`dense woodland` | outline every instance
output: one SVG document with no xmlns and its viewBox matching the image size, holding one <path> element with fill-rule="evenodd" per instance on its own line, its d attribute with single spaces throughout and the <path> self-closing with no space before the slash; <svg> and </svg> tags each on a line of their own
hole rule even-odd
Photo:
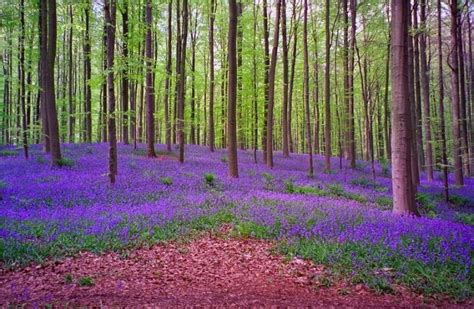
<svg viewBox="0 0 474 309">
<path fill-rule="evenodd" d="M 370 161 L 375 178 L 375 162 L 392 162 L 395 212 L 417 214 L 414 198 L 421 172 L 431 181 L 435 171 L 442 171 L 445 179 L 445 198 L 448 199 L 448 173 L 455 173 L 455 186 L 462 186 L 466 177 L 474 173 L 474 71 L 472 47 L 472 2 L 455 0 L 373 1 L 342 0 L 336 1 L 278 0 L 241 1 L 145 0 L 65 1 L 47 0 L 4 0 L 0 6 L 1 94 L 0 109 L 1 143 L 22 146 L 27 159 L 29 144 L 43 144 L 44 152 L 51 153 L 52 165 L 62 165 L 62 143 L 109 142 L 109 176 L 112 184 L 121 167 L 117 165 L 117 142 L 137 147 L 138 143 L 146 143 L 148 157 L 155 157 L 155 143 L 166 144 L 169 151 L 177 151 L 181 162 L 186 160 L 185 144 L 206 145 L 211 153 L 217 148 L 228 148 L 229 176 L 238 177 L 237 149 L 253 150 L 255 163 L 274 167 L 274 151 L 282 151 L 285 157 L 295 153 L 308 153 L 308 175 L 313 176 L 313 154 L 324 154 L 326 172 L 348 166 L 355 169 L 358 160 Z M 338 165 L 331 165 L 331 155 L 340 157 Z"/>
</svg>

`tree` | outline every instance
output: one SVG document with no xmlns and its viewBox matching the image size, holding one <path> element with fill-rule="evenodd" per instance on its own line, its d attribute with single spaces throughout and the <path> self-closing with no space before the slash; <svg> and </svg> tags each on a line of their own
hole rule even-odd
<svg viewBox="0 0 474 309">
<path fill-rule="evenodd" d="M 153 54 L 152 31 L 152 25 L 153 21 L 152 12 L 152 7 L 151 0 L 147 0 L 146 5 L 145 19 L 146 29 L 145 59 L 146 65 L 146 115 L 147 155 L 149 157 L 156 157 L 154 145 L 155 141 L 154 111 L 154 102 L 155 98 L 154 96 L 153 73 Z"/>
<path fill-rule="evenodd" d="M 51 152 L 52 165 L 59 166 L 61 161 L 61 153 L 59 137 L 59 129 L 56 106 L 54 75 L 54 66 L 56 55 L 57 18 L 56 11 L 56 0 L 40 0 L 40 4 L 39 8 L 40 12 L 40 32 L 40 80 L 41 80 L 43 112 L 46 119 L 43 123 L 47 130 L 44 133 L 48 135 L 45 148 Z"/>
<path fill-rule="evenodd" d="M 433 181 L 433 161 L 431 133 L 430 104 L 429 77 L 428 63 L 426 54 L 427 34 L 426 11 L 426 0 L 421 0 L 420 20 L 422 31 L 420 39 L 420 50 L 421 78 L 421 82 L 423 105 L 424 143 L 425 141 L 425 163 L 428 181 Z"/>
<path fill-rule="evenodd" d="M 165 122 L 165 137 L 167 149 L 170 153 L 171 149 L 171 128 L 169 107 L 170 103 L 171 91 L 171 82 L 172 50 L 172 1 L 170 0 L 168 4 L 168 24 L 167 47 L 166 69 L 165 92 L 164 104 Z"/>
<path fill-rule="evenodd" d="M 104 7 L 104 11 L 106 26 L 106 40 L 107 60 L 106 64 L 107 78 L 107 119 L 109 150 L 109 178 L 111 183 L 114 184 L 118 170 L 117 157 L 117 144 L 116 131 L 115 108 L 115 99 L 114 76 L 114 56 L 115 38 L 116 16 L 116 5 L 115 0 L 105 0 Z"/>
<path fill-rule="evenodd" d="M 438 67 L 439 89 L 439 109 L 440 123 L 441 145 L 441 160 L 443 175 L 444 193 L 445 201 L 448 202 L 449 200 L 448 167 L 446 138 L 446 136 L 444 99 L 444 89 L 443 66 L 443 51 L 442 44 L 443 42 L 442 37 L 441 0 L 437 0 L 437 10 L 438 32 Z"/>
<path fill-rule="evenodd" d="M 457 0 L 450 0 L 451 24 L 451 44 L 450 57 L 448 64 L 451 69 L 451 83 L 452 117 L 452 126 L 454 142 L 453 147 L 455 178 L 455 184 L 458 186 L 464 186 L 463 169 L 463 165 L 461 148 L 462 144 L 460 110 L 459 88 L 458 49 L 458 33 L 457 29 L 458 25 L 458 13 Z"/>
<path fill-rule="evenodd" d="M 237 89 L 237 70 L 236 47 L 237 25 L 237 18 L 238 12 L 236 0 L 229 0 L 229 19 L 228 42 L 228 62 L 229 66 L 228 79 L 229 77 L 228 86 L 228 97 L 227 120 L 228 146 L 227 144 L 228 152 L 229 176 L 236 178 L 239 177 L 238 171 L 237 154 L 237 144 L 236 121 L 236 111 Z"/>
<path fill-rule="evenodd" d="M 214 69 L 214 30 L 215 8 L 215 0 L 211 0 L 210 4 L 211 3 L 209 19 L 209 81 L 209 113 L 208 136 L 208 144 L 211 152 L 214 152 L 215 144 L 215 137 L 214 114 L 214 90 L 215 86 Z"/>
<path fill-rule="evenodd" d="M 396 0 L 392 0 L 391 5 L 392 14 L 391 33 L 391 50 L 392 68 L 391 73 L 392 95 L 392 139 L 391 143 L 392 153 L 392 176 L 393 198 L 393 212 L 399 214 L 418 215 L 416 207 L 415 198 L 412 182 L 411 165 L 411 140 L 413 136 L 411 126 L 410 109 L 408 97 L 408 52 L 407 41 L 409 40 L 408 27 L 408 18 L 410 18 L 410 10 L 408 1 Z"/>
<path fill-rule="evenodd" d="M 282 38 L 283 67 L 283 92 L 282 115 L 282 141 L 283 155 L 287 157 L 289 156 L 289 141 L 288 118 L 288 45 L 287 38 L 286 15 L 286 0 L 281 0 L 281 16 Z"/>
<path fill-rule="evenodd" d="M 26 110 L 25 93 L 25 49 L 24 45 L 25 37 L 25 17 L 24 10 L 25 12 L 24 0 L 20 0 L 20 22 L 21 26 L 19 42 L 19 69 L 20 95 L 22 119 L 22 140 L 25 158 L 27 159 L 29 158 L 28 137 L 27 114 Z"/>
<path fill-rule="evenodd" d="M 129 144 L 128 131 L 129 122 L 128 117 L 129 93 L 128 66 L 128 59 L 129 55 L 128 44 L 129 29 L 128 22 L 129 24 L 128 9 L 128 4 L 127 0 L 124 3 L 123 8 L 121 12 L 122 16 L 122 28 L 123 38 L 122 49 L 123 65 L 121 82 L 121 86 L 122 96 L 121 95 L 122 111 L 123 115 L 122 120 L 122 140 L 124 144 Z"/>
<path fill-rule="evenodd" d="M 274 32 L 273 43 L 270 66 L 268 74 L 269 87 L 268 90 L 268 105 L 266 117 L 267 130 L 266 131 L 267 136 L 266 141 L 266 150 L 267 152 L 266 163 L 268 167 L 272 168 L 274 164 L 273 161 L 273 114 L 274 110 L 275 90 L 275 77 L 277 57 L 279 36 L 279 22 L 281 11 L 281 0 L 277 0 L 276 4 L 276 8 L 274 28 Z"/>
<path fill-rule="evenodd" d="M 178 101 L 177 112 L 177 126 L 179 146 L 179 160 L 182 164 L 184 161 L 184 146 L 185 142 L 184 137 L 184 119 L 185 97 L 186 73 L 185 69 L 186 57 L 186 48 L 188 29 L 188 4 L 187 0 L 183 0 L 183 4 L 182 33 L 180 36 L 180 42 L 181 46 L 180 53 L 180 57 L 176 60 L 181 63 L 179 67 L 180 67 L 179 78 Z"/>
<path fill-rule="evenodd" d="M 308 48 L 308 32 L 307 28 L 308 12 L 308 7 L 307 0 L 304 0 L 303 15 L 303 34 L 304 56 L 304 98 L 306 130 L 307 149 L 308 153 L 309 163 L 308 173 L 310 177 L 313 177 L 313 157 L 312 153 L 311 132 L 310 110 L 309 103 L 309 71 Z"/>
<path fill-rule="evenodd" d="M 331 47 L 330 39 L 331 35 L 330 34 L 329 20 L 330 14 L 330 0 L 326 0 L 325 5 L 325 53 L 326 51 L 325 60 L 325 80 L 324 84 L 325 102 L 325 128 L 324 132 L 325 146 L 325 170 L 328 171 L 331 169 L 331 121 L 330 92 L 330 45 Z"/>
<path fill-rule="evenodd" d="M 90 10 L 90 1 L 86 0 L 86 4 L 84 9 L 85 19 L 85 23 L 84 46 L 83 45 L 84 53 L 84 76 L 85 80 L 84 91 L 84 106 L 85 118 L 86 142 L 92 142 L 92 116 L 91 93 L 91 88 L 90 84 L 91 76 L 91 53 L 90 30 L 90 24 L 89 20 Z"/>
</svg>

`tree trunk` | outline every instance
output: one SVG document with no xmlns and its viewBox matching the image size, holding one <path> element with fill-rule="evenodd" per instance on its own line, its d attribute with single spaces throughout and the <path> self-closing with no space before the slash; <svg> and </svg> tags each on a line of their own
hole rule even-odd
<svg viewBox="0 0 474 309">
<path fill-rule="evenodd" d="M 236 0 L 229 0 L 229 21 L 228 44 L 228 63 L 229 67 L 228 78 L 228 94 L 227 123 L 228 127 L 227 131 L 228 135 L 228 154 L 229 176 L 236 178 L 238 178 L 237 147 L 236 120 L 237 81 L 237 70 L 236 47 L 237 25 L 237 18 L 238 12 Z"/>
<path fill-rule="evenodd" d="M 411 174 L 411 140 L 413 135 L 411 125 L 410 109 L 408 97 L 408 53 L 407 42 L 410 38 L 408 32 L 408 20 L 410 17 L 410 9 L 408 1 L 398 0 L 392 0 L 391 48 L 392 68 L 391 72 L 392 94 L 392 176 L 393 198 L 393 212 L 399 214 L 417 215 L 417 212 Z"/>
<path fill-rule="evenodd" d="M 186 67 L 186 48 L 188 28 L 188 4 L 187 0 L 183 0 L 183 13 L 182 24 L 183 22 L 182 35 L 180 36 L 181 44 L 181 49 L 180 58 L 177 60 L 182 63 L 180 65 L 179 82 L 180 82 L 178 95 L 177 126 L 179 146 L 179 160 L 182 164 L 184 161 L 184 146 L 185 142 L 184 137 L 184 117 L 186 81 L 185 69 Z"/>
<path fill-rule="evenodd" d="M 305 120 L 306 128 L 305 126 L 306 135 L 307 149 L 309 161 L 308 172 L 309 176 L 313 177 L 314 173 L 313 168 L 313 159 L 311 137 L 311 124 L 310 117 L 309 94 L 309 71 L 308 48 L 307 22 L 308 16 L 308 7 L 307 0 L 304 0 L 303 15 L 303 34 L 304 56 L 304 96 L 305 116 Z"/>
<path fill-rule="evenodd" d="M 431 135 L 430 103 L 429 80 L 429 75 L 426 51 L 427 32 L 426 13 L 426 0 L 421 0 L 420 17 L 420 25 L 422 29 L 420 40 L 420 51 L 421 73 L 422 98 L 423 100 L 423 117 L 425 150 L 425 162 L 427 181 L 433 181 L 433 155 Z"/>
<path fill-rule="evenodd" d="M 209 82 L 209 113 L 208 120 L 209 118 L 208 131 L 208 142 L 210 151 L 214 153 L 215 147 L 215 136 L 214 113 L 214 90 L 215 86 L 214 67 L 214 29 L 215 7 L 215 0 L 211 0 L 211 4 L 209 20 Z"/>
<path fill-rule="evenodd" d="M 289 143 L 288 120 L 288 51 L 286 19 L 286 0 L 282 0 L 282 9 L 281 19 L 282 35 L 283 69 L 283 92 L 282 115 L 282 131 L 283 155 L 287 157 L 289 156 Z"/>
<path fill-rule="evenodd" d="M 20 0 L 20 23 L 21 27 L 20 31 L 19 46 L 20 52 L 19 59 L 20 77 L 19 75 L 20 83 L 20 96 L 22 119 L 22 139 L 24 155 L 27 160 L 29 157 L 28 141 L 27 120 L 27 116 L 25 97 L 25 89 L 26 91 L 25 82 L 25 47 L 25 25 L 24 10 L 25 12 L 24 0 Z"/>
<path fill-rule="evenodd" d="M 166 131 L 165 136 L 165 140 L 167 148 L 167 151 L 171 152 L 171 130 L 170 113 L 169 109 L 171 93 L 171 77 L 172 55 L 172 10 L 173 4 L 172 6 L 172 1 L 169 1 L 168 6 L 168 21 L 167 50 L 166 71 L 165 90 L 164 105 L 165 121 Z"/>
<path fill-rule="evenodd" d="M 47 133 L 49 136 L 50 151 L 52 160 L 52 165 L 59 166 L 61 159 L 61 154 L 59 136 L 59 130 L 56 106 L 54 79 L 54 65 L 56 54 L 56 37 L 57 31 L 56 4 L 56 0 L 40 0 L 40 19 L 42 19 L 41 39 L 42 41 L 40 49 L 41 69 L 40 73 L 42 82 L 43 94 L 44 111 L 47 118 L 47 125 L 48 129 Z"/>
<path fill-rule="evenodd" d="M 331 121 L 330 98 L 330 29 L 329 25 L 330 11 L 330 0 L 326 0 L 325 5 L 325 50 L 326 54 L 325 57 L 325 87 L 324 86 L 325 94 L 325 130 L 324 134 L 325 144 L 325 170 L 330 172 L 331 168 Z"/>
<path fill-rule="evenodd" d="M 146 5 L 145 19 L 146 31 L 145 61 L 146 63 L 146 91 L 145 95 L 146 99 L 146 126 L 147 148 L 147 157 L 156 157 L 154 145 L 155 141 L 154 109 L 154 102 L 155 98 L 154 94 L 153 75 L 153 53 L 152 30 L 153 19 L 152 14 L 152 7 L 151 0 L 147 0 Z"/>
<path fill-rule="evenodd" d="M 271 59 L 269 73 L 268 106 L 266 117 L 267 129 L 266 147 L 267 155 L 266 163 L 268 167 L 272 168 L 274 164 L 273 161 L 273 114 L 274 110 L 275 84 L 275 79 L 277 56 L 278 49 L 279 31 L 279 22 L 281 11 L 281 0 L 277 0 L 275 17 L 274 30 L 273 43 Z"/>
<path fill-rule="evenodd" d="M 107 65 L 106 69 L 107 73 L 107 92 L 108 106 L 107 115 L 109 150 L 109 178 L 111 183 L 114 185 L 118 169 L 117 164 L 117 145 L 116 130 L 115 107 L 114 70 L 113 72 L 114 64 L 115 31 L 116 21 L 116 5 L 115 0 L 105 0 L 104 11 L 106 24 L 107 46 Z"/>
<path fill-rule="evenodd" d="M 91 96 L 91 88 L 90 84 L 91 74 L 91 48 L 89 19 L 90 9 L 91 3 L 87 0 L 85 8 L 85 25 L 84 52 L 84 77 L 85 81 L 84 90 L 84 106 L 85 118 L 86 142 L 90 143 L 92 140 L 92 119 Z"/>
<path fill-rule="evenodd" d="M 70 22 L 68 38 L 68 99 L 68 143 L 74 143 L 75 137 L 75 103 L 73 99 L 73 87 L 74 83 L 73 66 L 73 51 L 72 53 L 73 45 L 73 12 L 72 7 L 70 4 L 68 8 L 69 14 L 69 22 Z"/>
<path fill-rule="evenodd" d="M 442 26 L 441 11 L 442 9 L 441 4 L 441 0 L 437 0 L 437 6 L 438 36 L 438 67 L 439 89 L 439 110 L 440 122 L 441 144 L 441 152 L 443 177 L 444 191 L 444 197 L 446 202 L 450 201 L 449 200 L 448 168 L 447 151 L 445 119 L 444 98 L 444 89 L 443 66 L 443 53 Z"/>
<path fill-rule="evenodd" d="M 451 43 L 450 58 L 448 63 L 451 69 L 451 83 L 452 117 L 452 126 L 454 142 L 453 148 L 455 175 L 455 184 L 458 186 L 464 186 L 463 169 L 463 161 L 461 148 L 462 142 L 460 111 L 459 85 L 458 53 L 458 33 L 457 29 L 458 25 L 458 14 L 457 0 L 450 0 L 451 22 Z"/>
<path fill-rule="evenodd" d="M 264 102 L 264 116 L 265 114 L 262 133 L 262 140 L 263 160 L 265 164 L 267 160 L 267 128 L 268 124 L 266 114 L 267 116 L 268 105 L 269 97 L 268 99 L 269 91 L 269 67 L 270 63 L 269 50 L 269 38 L 268 23 L 267 4 L 267 0 L 263 0 L 263 23 L 264 55 L 265 73 L 264 78 L 264 95 L 265 93 Z"/>
<path fill-rule="evenodd" d="M 129 55 L 128 44 L 128 38 L 129 34 L 128 27 L 129 20 L 128 15 L 128 5 L 127 1 L 124 1 L 124 7 L 122 11 L 122 21 L 123 43 L 123 66 L 121 84 L 121 88 L 122 94 L 121 98 L 122 112 L 123 115 L 122 120 L 122 140 L 125 145 L 129 144 L 128 128 L 129 124 L 128 106 L 129 104 L 129 90 L 128 67 L 128 59 Z"/>
</svg>

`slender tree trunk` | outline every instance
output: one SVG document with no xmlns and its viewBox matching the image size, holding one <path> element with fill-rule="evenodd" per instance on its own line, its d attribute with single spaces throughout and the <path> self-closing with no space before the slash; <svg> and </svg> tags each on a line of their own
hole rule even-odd
<svg viewBox="0 0 474 309">
<path fill-rule="evenodd" d="M 257 22 L 257 15 L 256 4 L 254 0 L 253 5 L 253 47 L 252 54 L 253 76 L 252 80 L 253 102 L 253 114 L 254 118 L 253 125 L 253 147 L 254 163 L 257 163 L 258 134 L 258 103 L 257 80 L 257 65 L 256 58 Z"/>
<path fill-rule="evenodd" d="M 128 60 L 129 54 L 128 43 L 129 29 L 128 22 L 129 24 L 128 7 L 128 2 L 124 0 L 124 6 L 122 12 L 122 21 L 123 43 L 123 66 L 121 82 L 121 90 L 122 94 L 121 98 L 122 112 L 123 115 L 122 120 L 122 140 L 124 144 L 129 145 L 129 138 L 128 134 L 129 126 L 129 113 L 128 109 L 129 101 L 129 90 L 128 67 Z"/>
<path fill-rule="evenodd" d="M 172 1 L 169 1 L 168 6 L 168 24 L 167 47 L 166 74 L 165 87 L 164 108 L 165 118 L 166 134 L 165 139 L 167 147 L 167 151 L 171 152 L 171 130 L 170 113 L 169 109 L 171 93 L 171 77 L 172 55 L 172 8 L 173 6 Z"/>
<path fill-rule="evenodd" d="M 85 15 L 85 25 L 84 52 L 84 76 L 85 80 L 84 91 L 84 104 L 85 118 L 86 142 L 90 143 L 92 140 L 92 119 L 91 96 L 91 88 L 90 84 L 91 74 L 91 48 L 89 19 L 91 3 L 87 0 L 84 11 Z"/>
<path fill-rule="evenodd" d="M 102 118 L 101 129 L 102 142 L 107 142 L 108 138 L 107 133 L 108 120 L 107 119 L 107 107 L 108 103 L 107 94 L 107 57 L 107 25 L 108 24 L 104 23 L 103 47 L 103 67 L 104 81 L 102 85 L 102 108 L 101 112 Z M 103 1 L 109 1 L 105 0 Z"/>
<path fill-rule="evenodd" d="M 191 15 L 192 30 L 190 34 L 191 36 L 191 79 L 191 101 L 190 138 L 190 144 L 196 144 L 196 55 L 197 33 L 197 27 L 198 21 L 197 10 L 194 20 Z"/>
<path fill-rule="evenodd" d="M 237 81 L 237 69 L 236 48 L 237 26 L 237 18 L 238 12 L 236 0 L 229 0 L 229 21 L 228 44 L 228 62 L 229 66 L 228 79 L 229 77 L 228 86 L 228 104 L 227 123 L 228 127 L 227 131 L 228 135 L 228 154 L 229 176 L 236 178 L 238 178 L 237 147 L 236 120 Z"/>
<path fill-rule="evenodd" d="M 268 23 L 267 4 L 267 0 L 263 0 L 263 24 L 264 56 L 265 71 L 264 80 L 264 91 L 265 95 L 264 100 L 264 116 L 265 114 L 262 133 L 262 138 L 263 160 L 265 164 L 267 160 L 267 126 L 268 126 L 266 114 L 267 116 L 269 97 L 268 99 L 269 93 L 269 68 L 270 64 L 269 47 L 269 38 Z"/>
<path fill-rule="evenodd" d="M 154 102 L 155 98 L 154 94 L 153 75 L 153 53 L 152 30 L 153 21 L 152 12 L 152 5 L 151 0 L 147 0 L 146 5 L 145 19 L 146 31 L 145 61 L 146 63 L 146 125 L 147 149 L 147 157 L 156 157 L 155 148 L 154 149 L 155 139 L 154 109 Z"/>
<path fill-rule="evenodd" d="M 70 24 L 68 38 L 68 99 L 68 143 L 74 143 L 75 137 L 75 103 L 73 99 L 73 87 L 74 83 L 73 66 L 73 15 L 72 5 L 69 5 L 68 9 L 69 13 L 69 20 Z"/>
<path fill-rule="evenodd" d="M 25 94 L 26 87 L 25 86 L 25 50 L 24 46 L 25 36 L 25 20 L 24 15 L 25 11 L 24 0 L 20 0 L 20 27 L 21 25 L 19 43 L 20 54 L 19 57 L 20 77 L 19 75 L 20 83 L 20 95 L 22 118 L 22 140 L 25 159 L 29 158 L 27 122 L 27 117 L 28 117 L 26 109 Z"/>
<path fill-rule="evenodd" d="M 437 8 L 438 30 L 438 67 L 439 89 L 439 111 L 440 123 L 441 143 L 442 167 L 443 175 L 444 193 L 445 201 L 448 202 L 449 200 L 448 167 L 447 153 L 446 136 L 445 115 L 444 100 L 444 89 L 443 66 L 443 53 L 442 26 L 441 11 L 442 9 L 441 4 L 441 0 L 437 0 Z"/>
<path fill-rule="evenodd" d="M 181 62 L 180 67 L 179 80 L 180 82 L 178 96 L 178 111 L 177 124 L 179 147 L 179 160 L 182 164 L 184 161 L 184 146 L 185 142 L 184 133 L 184 115 L 185 101 L 186 77 L 185 73 L 186 61 L 186 48 L 188 29 L 188 4 L 187 0 L 183 0 L 183 14 L 182 23 L 183 21 L 182 35 L 180 36 L 181 44 L 181 52 L 179 61 Z"/>
<path fill-rule="evenodd" d="M 413 39 L 411 43 L 412 56 L 413 60 L 409 65 L 411 66 L 410 72 L 413 71 L 412 76 L 412 82 L 410 82 L 410 87 L 414 94 L 409 96 L 414 98 L 414 112 L 412 117 L 414 117 L 415 125 L 413 128 L 416 139 L 415 145 L 417 153 L 417 162 L 415 165 L 417 169 L 412 171 L 415 175 L 419 174 L 420 169 L 425 166 L 425 158 L 423 144 L 423 129 L 422 106 L 423 105 L 421 95 L 420 72 L 420 63 L 419 40 L 418 10 L 418 0 L 414 0 L 413 7 L 413 25 L 414 31 L 412 35 Z M 419 185 L 419 176 L 414 177 Z"/>
<path fill-rule="evenodd" d="M 433 181 L 433 161 L 431 133 L 430 103 L 429 80 L 429 73 L 426 52 L 427 31 L 426 14 L 426 0 L 421 0 L 420 17 L 420 25 L 423 30 L 420 39 L 420 51 L 421 73 L 422 98 L 423 100 L 424 139 L 425 145 L 425 162 L 427 181 Z"/>
<path fill-rule="evenodd" d="M 294 80 L 296 60 L 297 40 L 297 32 L 298 24 L 299 20 L 297 20 L 296 15 L 296 0 L 293 0 L 292 7 L 292 29 L 293 35 L 292 56 L 290 74 L 289 88 L 288 99 L 288 125 L 289 147 L 289 151 L 292 152 L 294 151 L 293 143 L 292 126 L 292 114 L 293 96 Z"/>
<path fill-rule="evenodd" d="M 313 159 L 311 137 L 311 123 L 310 118 L 309 95 L 309 71 L 308 48 L 307 22 L 308 18 L 308 7 L 307 0 L 304 0 L 303 12 L 303 34 L 304 56 L 304 96 L 305 116 L 305 120 L 306 128 L 305 126 L 308 157 L 309 159 L 308 173 L 311 178 L 314 174 L 313 167 Z"/>
<path fill-rule="evenodd" d="M 283 155 L 287 157 L 289 156 L 289 143 L 288 120 L 288 45 L 287 38 L 286 15 L 286 0 L 282 0 L 282 10 L 281 19 L 282 35 L 283 69 L 283 92 L 282 115 L 282 131 Z"/>
<path fill-rule="evenodd" d="M 117 164 L 117 140 L 116 136 L 115 101 L 114 76 L 114 56 L 115 38 L 116 16 L 116 5 L 115 0 L 105 0 L 104 7 L 104 12 L 106 24 L 107 46 L 107 92 L 108 106 L 107 115 L 109 150 L 109 178 L 111 183 L 114 185 L 118 169 Z"/>
<path fill-rule="evenodd" d="M 215 90 L 214 63 L 214 29 L 215 7 L 215 0 L 211 0 L 211 4 L 209 20 L 209 82 L 209 112 L 208 117 L 209 121 L 208 126 L 208 142 L 210 151 L 214 153 L 215 147 L 215 136 L 214 113 L 214 94 Z"/>
<path fill-rule="evenodd" d="M 455 184 L 458 186 L 464 186 L 464 181 L 463 174 L 462 141 L 460 111 L 459 84 L 458 53 L 458 33 L 457 29 L 458 25 L 458 13 L 457 0 L 450 0 L 451 20 L 451 43 L 450 58 L 448 63 L 451 69 L 451 89 L 452 111 L 452 124 L 454 143 L 453 148 L 455 175 Z"/>
<path fill-rule="evenodd" d="M 325 144 L 325 170 L 327 171 L 331 170 L 331 121 L 330 98 L 330 29 L 329 25 L 330 11 L 330 0 L 326 0 L 325 5 L 325 37 L 326 35 L 325 50 L 326 53 L 325 58 L 325 94 L 325 130 L 324 134 Z"/>
<path fill-rule="evenodd" d="M 348 132 L 347 136 L 348 140 L 348 159 L 349 159 L 351 168 L 356 168 L 356 159 L 355 136 L 354 109 L 354 58 L 356 42 L 356 18 L 357 0 L 350 0 L 351 24 L 350 41 L 348 55 L 348 71 L 347 82 L 348 96 L 347 105 L 348 111 L 347 128 Z"/>
<path fill-rule="evenodd" d="M 408 97 L 408 53 L 407 42 L 410 38 L 408 32 L 408 20 L 410 17 L 410 9 L 408 1 L 398 0 L 392 0 L 391 46 L 392 60 L 391 80 L 392 86 L 392 174 L 393 200 L 393 212 L 399 214 L 417 215 L 417 212 L 413 187 L 411 169 L 411 140 L 413 135 L 411 125 L 410 109 Z"/>
<path fill-rule="evenodd" d="M 269 71 L 269 79 L 268 102 L 268 106 L 266 118 L 267 128 L 266 148 L 267 154 L 267 158 L 266 163 L 268 167 L 272 168 L 274 164 L 273 161 L 273 119 L 275 91 L 275 78 L 277 57 L 279 36 L 279 22 L 281 11 L 281 0 L 277 0 L 275 18 L 273 43 L 271 59 Z"/>
</svg>

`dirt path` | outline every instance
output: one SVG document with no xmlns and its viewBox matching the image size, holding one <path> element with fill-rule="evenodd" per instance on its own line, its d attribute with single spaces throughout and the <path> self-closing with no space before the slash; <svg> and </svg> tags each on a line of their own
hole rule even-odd
<svg viewBox="0 0 474 309">
<path fill-rule="evenodd" d="M 456 306 L 448 303 L 430 300 L 401 289 L 394 295 L 378 295 L 360 286 L 351 286 L 341 282 L 334 284 L 330 287 L 322 287 L 318 282 L 318 278 L 325 271 L 322 267 L 297 259 L 285 263 L 282 257 L 271 254 L 272 243 L 267 241 L 227 239 L 207 236 L 186 244 L 175 243 L 136 250 L 126 256 L 110 253 L 99 256 L 89 253 L 83 253 L 76 257 L 15 271 L 0 270 L 0 305 L 27 303 L 33 305 L 45 304 L 98 306 L 103 305 L 140 306 L 148 305 L 171 306 L 202 305 L 209 306 L 266 306 L 279 305 L 283 306 L 356 307 L 411 307 Z M 80 286 L 79 281 L 85 277 L 91 278 L 94 283 L 90 286 Z"/>
</svg>

